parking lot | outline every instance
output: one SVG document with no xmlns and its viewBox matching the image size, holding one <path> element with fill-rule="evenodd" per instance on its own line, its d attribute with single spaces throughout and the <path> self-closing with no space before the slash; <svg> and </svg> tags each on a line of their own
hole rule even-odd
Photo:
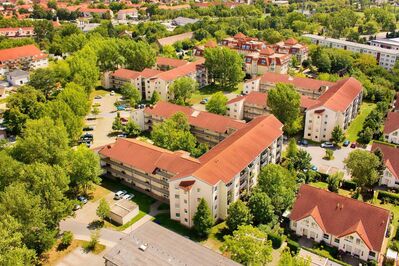
<svg viewBox="0 0 399 266">
<path fill-rule="evenodd" d="M 327 174 L 331 174 L 339 171 L 344 173 L 344 179 L 350 179 L 350 174 L 345 170 L 344 160 L 348 157 L 349 153 L 355 149 L 349 147 L 344 147 L 332 149 L 334 152 L 334 160 L 326 160 L 322 158 L 325 156 L 325 149 L 319 146 L 313 145 L 306 146 L 308 147 L 302 146 L 298 147 L 305 150 L 310 154 L 312 158 L 312 164 L 316 166 L 319 172 Z M 356 148 L 357 150 L 361 148 Z"/>
</svg>

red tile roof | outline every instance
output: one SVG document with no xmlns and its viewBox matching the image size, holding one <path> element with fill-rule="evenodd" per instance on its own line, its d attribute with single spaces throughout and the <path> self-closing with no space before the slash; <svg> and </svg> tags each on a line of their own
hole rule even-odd
<svg viewBox="0 0 399 266">
<path fill-rule="evenodd" d="M 309 108 L 312 109 L 317 108 L 322 106 L 330 109 L 336 111 L 344 112 L 358 95 L 362 92 L 362 87 L 361 83 L 354 78 L 350 77 L 339 81 L 318 98 L 319 103 Z"/>
<path fill-rule="evenodd" d="M 384 134 L 389 134 L 399 129 L 399 112 L 389 112 L 385 121 L 384 126 Z"/>
<path fill-rule="evenodd" d="M 146 68 L 141 72 L 141 76 L 143 76 L 145 78 L 149 78 L 157 75 L 161 73 L 162 73 L 162 71 L 154 69 Z"/>
<path fill-rule="evenodd" d="M 302 185 L 299 191 L 290 216 L 291 220 L 297 221 L 310 216 L 318 223 L 324 232 L 340 237 L 356 232 L 370 249 L 378 252 L 382 250 L 382 246 L 384 239 L 387 226 L 389 223 L 390 213 L 388 210 L 378 207 L 350 198 L 346 197 L 321 189 L 306 185 Z"/>
<path fill-rule="evenodd" d="M 247 37 L 246 35 L 240 32 L 236 34 L 235 34 L 233 38 L 236 39 L 243 39 Z"/>
<path fill-rule="evenodd" d="M 179 188 L 180 186 L 183 190 L 187 191 L 191 190 L 192 186 L 195 184 L 195 180 L 189 180 L 187 181 L 181 181 L 179 184 Z"/>
<path fill-rule="evenodd" d="M 141 73 L 136 71 L 121 68 L 112 73 L 112 77 L 113 76 L 124 79 L 135 79 L 141 76 Z"/>
<path fill-rule="evenodd" d="M 132 8 L 128 9 L 123 9 L 118 11 L 118 14 L 127 14 L 137 12 L 137 9 L 135 8 Z"/>
<path fill-rule="evenodd" d="M 0 28 L 0 32 L 16 32 L 21 30 L 24 31 L 31 31 L 33 34 L 34 27 L 16 27 L 12 28 L 8 27 L 10 28 Z"/>
<path fill-rule="evenodd" d="M 157 57 L 156 64 L 159 66 L 166 66 L 177 67 L 185 65 L 189 62 L 187 61 L 178 59 L 162 57 Z"/>
<path fill-rule="evenodd" d="M 298 43 L 298 41 L 297 40 L 293 38 L 291 38 L 287 39 L 285 42 L 284 40 L 284 44 L 289 45 L 294 45 Z"/>
<path fill-rule="evenodd" d="M 383 156 L 384 163 L 385 165 L 394 176 L 397 179 L 399 179 L 399 148 L 396 148 L 389 145 L 374 142 L 372 146 L 371 151 L 373 152 L 378 149 L 382 152 Z"/>
<path fill-rule="evenodd" d="M 48 56 L 42 52 L 34 45 L 27 45 L 25 46 L 17 47 L 13 48 L 5 49 L 0 50 L 0 62 L 3 62 L 11 60 L 16 60 L 22 58 L 28 57 L 32 57 L 35 59 L 44 58 Z"/>
<path fill-rule="evenodd" d="M 311 91 L 317 91 L 323 86 L 327 86 L 331 87 L 335 84 L 331 82 L 318 80 L 314 79 L 297 77 L 292 77 L 286 74 L 281 74 L 269 72 L 266 72 L 261 78 L 261 83 L 274 83 L 272 84 L 281 83 L 286 83 L 291 84 L 295 87 Z"/>
<path fill-rule="evenodd" d="M 273 48 L 267 47 L 265 48 L 261 50 L 260 49 L 260 54 L 268 55 L 272 55 L 276 52 L 272 49 Z"/>
<path fill-rule="evenodd" d="M 191 174 L 205 182 L 213 185 L 221 181 L 225 183 L 229 182 L 246 167 L 261 153 L 283 134 L 282 128 L 283 124 L 276 118 L 272 115 L 266 115 L 257 117 L 248 123 L 242 128 L 231 135 L 215 146 L 209 151 L 200 157 L 201 166 Z"/>
<path fill-rule="evenodd" d="M 198 160 L 189 156 L 188 153 L 179 151 L 173 152 L 167 150 L 135 139 L 118 138 L 113 144 L 104 146 L 103 148 L 99 150 L 99 154 L 105 157 L 108 157 L 116 161 L 121 162 L 125 165 L 138 169 L 148 173 L 153 173 L 158 168 L 174 174 L 178 174 L 188 170 L 193 169 L 200 164 Z"/>
<path fill-rule="evenodd" d="M 172 81 L 180 77 L 186 76 L 195 72 L 197 68 L 197 66 L 204 63 L 205 59 L 200 57 L 197 61 L 188 63 L 179 67 L 163 72 L 156 76 L 156 77 L 166 81 Z"/>
<path fill-rule="evenodd" d="M 200 128 L 208 129 L 215 132 L 224 133 L 231 128 L 236 130 L 244 127 L 245 123 L 241 121 L 230 118 L 229 117 L 201 111 L 198 111 L 189 107 L 181 106 L 166 102 L 161 101 L 152 107 L 148 107 L 145 109 L 145 113 L 161 117 L 166 119 L 178 112 L 183 112 L 188 118 L 190 125 Z"/>
</svg>

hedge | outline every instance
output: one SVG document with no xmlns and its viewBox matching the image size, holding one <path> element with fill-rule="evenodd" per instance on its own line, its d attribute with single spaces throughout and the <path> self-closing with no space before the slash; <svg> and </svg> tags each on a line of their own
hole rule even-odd
<svg viewBox="0 0 399 266">
<path fill-rule="evenodd" d="M 273 249 L 277 249 L 281 247 L 283 241 L 282 236 L 272 233 L 268 234 L 268 239 L 271 240 Z"/>
<path fill-rule="evenodd" d="M 347 190 L 356 190 L 357 186 L 358 185 L 354 182 L 349 180 L 343 180 L 342 183 L 341 188 Z"/>
<path fill-rule="evenodd" d="M 291 250 L 289 251 L 295 254 L 298 254 L 301 248 L 299 244 L 299 243 L 296 242 L 290 239 L 287 239 L 287 247 Z"/>
<path fill-rule="evenodd" d="M 376 197 L 384 202 L 395 204 L 395 205 L 399 205 L 399 194 L 397 194 L 385 191 L 378 191 L 378 196 Z"/>
</svg>

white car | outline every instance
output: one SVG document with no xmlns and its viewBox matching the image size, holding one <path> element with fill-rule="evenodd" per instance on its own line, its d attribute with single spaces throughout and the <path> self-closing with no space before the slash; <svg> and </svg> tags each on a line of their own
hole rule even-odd
<svg viewBox="0 0 399 266">
<path fill-rule="evenodd" d="M 125 194 L 123 197 L 123 199 L 125 199 L 129 200 L 133 198 L 135 196 L 132 194 Z"/>
<path fill-rule="evenodd" d="M 334 144 L 330 142 L 325 142 L 321 144 L 321 147 L 324 148 L 334 148 Z"/>
<path fill-rule="evenodd" d="M 123 190 L 121 191 L 119 191 L 115 193 L 114 198 L 116 200 L 122 199 L 123 197 L 123 196 L 127 194 L 127 191 Z"/>
<path fill-rule="evenodd" d="M 115 92 L 113 91 L 111 91 L 110 96 L 114 96 L 115 94 Z"/>
</svg>

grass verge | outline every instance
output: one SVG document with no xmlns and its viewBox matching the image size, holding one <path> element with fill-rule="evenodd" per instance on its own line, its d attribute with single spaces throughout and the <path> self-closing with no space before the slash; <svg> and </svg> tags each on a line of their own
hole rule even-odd
<svg viewBox="0 0 399 266">
<path fill-rule="evenodd" d="M 106 220 L 104 221 L 104 225 L 106 228 L 110 228 L 117 231 L 122 231 L 129 227 L 138 221 L 146 215 L 146 213 L 141 211 L 139 211 L 139 213 L 133 218 L 128 222 L 126 224 L 122 225 L 115 224 Z"/>
<path fill-rule="evenodd" d="M 349 127 L 346 132 L 346 136 L 349 141 L 353 142 L 357 140 L 357 136 L 358 134 L 362 129 L 366 118 L 370 113 L 376 106 L 377 105 L 373 103 L 369 103 L 363 102 L 360 108 L 360 112 L 356 118 L 352 121 Z"/>
</svg>

